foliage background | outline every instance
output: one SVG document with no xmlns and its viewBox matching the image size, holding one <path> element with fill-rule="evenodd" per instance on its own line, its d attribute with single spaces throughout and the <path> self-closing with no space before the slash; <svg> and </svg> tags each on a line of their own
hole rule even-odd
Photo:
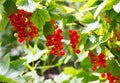
<svg viewBox="0 0 120 83">
<path fill-rule="evenodd" d="M 120 24 L 120 4 L 119 0 L 0 0 L 0 82 L 21 83 L 94 83 L 105 82 L 107 83 L 106 79 L 101 78 L 100 75 L 103 71 L 107 72 L 111 72 L 112 76 L 120 76 L 120 51 L 116 51 L 116 48 L 120 48 L 120 41 L 118 41 L 115 35 L 115 31 L 120 31 L 119 22 Z M 27 43 L 18 43 L 17 39 L 14 36 L 15 30 L 14 32 L 7 17 L 12 13 L 17 11 L 17 9 L 23 9 L 29 12 L 33 12 L 31 20 L 37 27 L 39 31 L 39 35 L 34 40 Z M 64 56 L 60 57 L 53 56 L 49 54 L 49 50 L 47 48 L 45 44 L 46 41 L 45 36 L 54 32 L 49 26 L 45 26 L 46 22 L 50 22 L 50 19 L 55 19 L 63 31 L 65 51 L 66 52 Z M 88 53 L 89 50 L 92 50 L 96 55 L 103 51 L 106 55 L 107 63 L 107 68 L 104 70 L 100 68 L 96 71 L 91 70 L 92 65 L 89 60 Z M 69 36 L 68 29 L 76 29 L 80 36 L 80 41 L 78 47 L 82 52 L 79 54 L 74 54 L 70 45 L 69 44 Z M 82 23 L 83 27 L 80 23 Z"/>
</svg>

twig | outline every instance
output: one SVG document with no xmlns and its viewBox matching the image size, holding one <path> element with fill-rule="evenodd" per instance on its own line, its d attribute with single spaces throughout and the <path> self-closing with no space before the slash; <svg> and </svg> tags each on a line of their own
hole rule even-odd
<svg viewBox="0 0 120 83">
<path fill-rule="evenodd" d="M 82 27 L 86 27 L 84 25 L 79 22 L 79 20 L 78 20 L 74 21 L 74 22 Z"/>
</svg>

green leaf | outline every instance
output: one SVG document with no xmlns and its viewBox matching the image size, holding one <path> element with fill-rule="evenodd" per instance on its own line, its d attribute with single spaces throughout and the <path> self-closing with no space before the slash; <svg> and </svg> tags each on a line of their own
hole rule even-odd
<svg viewBox="0 0 120 83">
<path fill-rule="evenodd" d="M 8 54 L 4 56 L 0 61 L 0 75 L 4 75 L 8 72 L 10 64 L 10 55 Z"/>
<path fill-rule="evenodd" d="M 47 6 L 47 10 L 48 10 L 51 17 L 51 19 L 60 20 L 61 18 L 60 13 L 61 11 L 57 4 L 51 4 Z"/>
<path fill-rule="evenodd" d="M 100 19 L 98 19 L 98 20 L 92 23 L 86 25 L 86 29 L 85 27 L 84 32 L 89 32 L 93 30 L 95 30 L 100 27 L 100 22 L 99 24 Z"/>
<path fill-rule="evenodd" d="M 100 42 L 101 43 L 103 43 L 107 41 L 110 37 L 111 33 L 108 32 L 106 35 L 104 35 Z"/>
<path fill-rule="evenodd" d="M 64 25 L 65 24 L 70 23 L 72 23 L 76 21 L 76 18 L 71 14 L 66 14 L 66 15 L 63 20 Z"/>
<path fill-rule="evenodd" d="M 10 78 L 5 77 L 7 76 L 1 75 L 0 76 L 0 82 L 6 82 L 13 83 L 17 83 L 17 82 Z"/>
<path fill-rule="evenodd" d="M 18 60 L 10 62 L 10 69 L 12 69 L 20 72 L 21 73 L 22 73 L 25 67 L 23 64 L 25 61 L 26 60 L 22 60 L 18 59 Z"/>
<path fill-rule="evenodd" d="M 47 10 L 43 9 L 36 9 L 36 11 L 34 11 L 32 15 L 31 20 L 37 27 L 39 30 L 42 30 L 42 28 L 45 24 L 46 22 L 50 21 L 50 16 Z"/>
<path fill-rule="evenodd" d="M 60 15 L 58 14 L 50 13 L 50 15 L 51 19 L 58 20 L 62 19 Z"/>
<path fill-rule="evenodd" d="M 14 82 L 12 83 L 24 82 L 24 80 L 19 77 L 18 76 L 23 72 L 24 68 L 23 64 L 23 60 L 20 60 L 14 61 L 10 63 L 10 55 L 8 54 L 4 56 L 0 61 L 0 83 L 1 81 L 4 82 Z"/>
<path fill-rule="evenodd" d="M 0 31 L 4 31 L 5 28 L 8 22 L 8 18 L 4 10 L 4 7 L 1 3 L 0 6 Z"/>
<path fill-rule="evenodd" d="M 41 58 L 40 59 L 40 60 L 45 61 L 47 61 L 48 57 L 49 58 L 46 52 L 45 54 L 43 54 Z"/>
<path fill-rule="evenodd" d="M 54 79 L 55 83 L 60 83 L 64 81 L 69 79 L 71 76 L 70 75 L 66 75 L 63 71 L 62 73 L 55 77 Z"/>
<path fill-rule="evenodd" d="M 10 66 L 9 70 L 6 74 L 6 76 L 5 74 L 6 78 L 10 78 L 14 81 L 16 82 L 14 83 L 24 83 L 24 79 L 19 76 L 24 72 L 25 65 L 24 67 L 23 63 L 26 61 L 24 60 L 17 59 L 16 61 L 12 61 L 10 62 Z"/>
<path fill-rule="evenodd" d="M 44 77 L 38 75 L 38 74 L 36 70 L 33 70 L 33 71 L 29 71 L 24 74 L 24 78 L 26 80 L 26 82 L 24 82 L 24 83 L 29 83 L 29 82 L 32 82 L 32 83 L 46 83 L 42 81 L 44 80 Z M 30 81 L 30 78 L 32 81 Z M 22 82 L 23 83 L 23 82 Z"/>
<path fill-rule="evenodd" d="M 29 44 L 28 46 L 32 54 L 34 55 L 36 52 L 33 47 Z"/>
<path fill-rule="evenodd" d="M 120 57 L 120 52 L 115 49 L 116 48 L 111 48 L 111 51 L 114 56 L 116 56 Z"/>
<path fill-rule="evenodd" d="M 85 6 L 83 6 L 78 10 L 81 11 L 90 7 L 98 0 L 89 0 L 83 5 Z"/>
<path fill-rule="evenodd" d="M 12 1 L 14 0 L 6 0 L 4 4 L 3 3 L 4 7 L 4 8 L 7 14 L 7 16 L 11 15 L 12 13 L 17 11 L 17 9 L 16 4 Z"/>
<path fill-rule="evenodd" d="M 111 31 L 116 27 L 117 23 L 116 20 L 113 20 L 111 23 L 110 27 L 109 32 L 113 32 Z"/>
<path fill-rule="evenodd" d="M 54 25 L 52 23 L 48 22 L 47 21 L 43 28 L 43 32 L 45 37 L 47 37 L 49 35 L 53 35 L 54 33 Z"/>
<path fill-rule="evenodd" d="M 114 17 L 119 13 L 117 13 L 112 9 L 107 11 L 106 12 L 106 13 L 108 17 L 109 18 L 114 19 Z"/>
<path fill-rule="evenodd" d="M 35 51 L 37 52 L 33 55 L 31 52 L 27 52 L 29 53 L 25 56 L 23 57 L 22 58 L 28 61 L 25 62 L 29 63 L 33 61 L 35 61 L 39 59 L 40 59 L 40 58 L 43 54 L 48 52 L 48 50 L 47 49 L 41 50 L 37 49 Z"/>
<path fill-rule="evenodd" d="M 96 19 L 96 18 L 103 8 L 105 7 L 108 0 L 104 0 L 98 7 L 95 12 L 94 15 L 94 19 Z"/>
<path fill-rule="evenodd" d="M 79 73 L 78 72 L 75 68 L 71 67 L 65 67 L 64 69 L 64 73 L 67 74 L 75 76 Z"/>
<path fill-rule="evenodd" d="M 115 60 L 111 59 L 113 60 L 108 60 L 107 62 L 107 66 L 106 71 L 111 73 L 112 75 L 116 77 L 120 76 L 120 69 L 119 62 L 118 64 Z"/>
<path fill-rule="evenodd" d="M 61 8 L 62 12 L 66 13 L 70 13 L 75 12 L 75 9 L 72 8 L 67 6 L 60 5 L 59 7 Z"/>
<path fill-rule="evenodd" d="M 94 36 L 92 36 L 94 35 L 90 36 L 86 43 L 84 47 L 85 51 L 87 51 L 88 50 L 96 44 L 95 40 L 96 40 Z"/>
<path fill-rule="evenodd" d="M 114 5 L 120 1 L 118 0 L 106 0 L 107 2 L 107 3 L 103 10 L 104 11 L 112 9 L 113 5 Z"/>
<path fill-rule="evenodd" d="M 34 0 L 17 0 L 16 4 L 18 9 L 23 9 L 29 12 L 32 12 L 37 8 L 38 4 L 39 3 L 32 1 Z"/>
<path fill-rule="evenodd" d="M 91 46 L 92 48 L 93 44 L 92 42 L 88 40 L 85 45 L 84 47 L 86 48 L 84 48 L 86 52 L 89 48 L 90 49 Z"/>
<path fill-rule="evenodd" d="M 71 59 L 73 57 L 71 56 L 67 56 L 64 61 L 64 64 L 68 63 Z"/>
<path fill-rule="evenodd" d="M 79 78 L 83 77 L 83 78 L 81 82 L 82 83 L 89 83 L 91 81 L 94 81 L 99 79 L 98 76 L 96 76 L 92 74 L 91 73 L 91 72 L 86 71 L 82 69 L 80 69 L 79 72 L 80 73 L 76 76 Z M 91 82 L 91 83 L 92 83 L 93 82 Z"/>
<path fill-rule="evenodd" d="M 4 11 L 4 7 L 1 3 L 0 5 L 0 13 L 2 14 Z M 1 20 L 1 16 L 0 18 Z"/>
<path fill-rule="evenodd" d="M 23 5 L 28 5 L 29 4 L 28 0 L 17 0 L 16 4 L 18 5 L 25 6 Z"/>
<path fill-rule="evenodd" d="M 80 83 L 83 78 L 78 78 L 74 77 L 70 82 L 67 83 Z"/>
<path fill-rule="evenodd" d="M 34 2 L 40 2 L 42 0 L 34 0 Z"/>
<path fill-rule="evenodd" d="M 89 83 L 87 82 L 98 80 L 98 76 L 92 75 L 93 74 L 88 74 L 87 77 L 86 75 L 82 81 L 84 83 Z"/>
<path fill-rule="evenodd" d="M 118 3 L 117 4 L 113 6 L 114 11 L 118 13 L 120 13 L 120 2 Z"/>
<path fill-rule="evenodd" d="M 90 12 L 86 13 L 82 18 L 82 22 L 85 23 L 89 24 L 90 23 L 94 22 L 93 14 Z"/>
<path fill-rule="evenodd" d="M 80 40 L 81 38 L 80 43 L 81 45 L 85 45 L 89 37 L 88 34 L 84 34 L 84 33 L 80 35 Z"/>
<path fill-rule="evenodd" d="M 1 13 L 0 16 L 0 31 L 4 31 L 4 30 L 6 27 L 8 23 L 8 19 L 5 13 Z"/>
<path fill-rule="evenodd" d="M 90 61 L 89 57 L 87 57 L 82 61 L 81 62 L 81 66 L 86 69 L 93 67 L 92 66 L 92 65 Z"/>
<path fill-rule="evenodd" d="M 115 20 L 119 23 L 120 23 L 120 18 L 119 20 L 120 16 L 120 12 L 119 14 L 115 16 Z"/>
<path fill-rule="evenodd" d="M 107 21 L 103 22 L 101 26 L 99 27 L 101 28 L 99 28 L 94 32 L 98 35 L 102 35 L 100 36 L 104 35 L 105 37 L 106 33 L 110 33 L 108 31 L 110 27 L 109 23 L 107 23 L 105 22 Z"/>
<path fill-rule="evenodd" d="M 13 69 L 10 69 L 5 76 L 7 77 L 5 78 L 10 78 L 14 81 L 18 83 L 24 83 L 24 79 L 23 79 L 20 77 L 21 73 L 20 71 L 17 71 Z"/>
</svg>

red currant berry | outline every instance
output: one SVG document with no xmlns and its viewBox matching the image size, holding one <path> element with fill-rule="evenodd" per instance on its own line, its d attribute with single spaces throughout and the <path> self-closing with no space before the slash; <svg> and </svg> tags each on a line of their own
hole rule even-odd
<svg viewBox="0 0 120 83">
<path fill-rule="evenodd" d="M 55 23 L 55 20 L 53 19 L 50 20 L 51 23 Z"/>
<path fill-rule="evenodd" d="M 101 76 L 103 78 L 105 78 L 106 75 L 104 74 L 106 73 L 102 73 Z"/>
<path fill-rule="evenodd" d="M 92 69 L 94 71 L 98 68 L 95 66 L 93 66 Z"/>
</svg>

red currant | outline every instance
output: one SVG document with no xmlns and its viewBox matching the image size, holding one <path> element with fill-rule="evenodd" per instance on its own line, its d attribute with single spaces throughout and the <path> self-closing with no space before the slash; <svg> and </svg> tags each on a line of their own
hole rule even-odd
<svg viewBox="0 0 120 83">
<path fill-rule="evenodd" d="M 12 25 L 14 30 L 16 30 L 18 35 L 14 34 L 15 37 L 18 37 L 18 41 L 21 42 L 25 41 L 28 42 L 34 38 L 34 37 L 38 35 L 38 33 L 37 29 L 34 25 L 30 20 L 30 18 L 32 14 L 32 13 L 22 10 L 19 10 L 18 13 L 14 13 L 9 16 L 9 21 L 10 19 L 11 25 Z"/>
<path fill-rule="evenodd" d="M 55 28 L 54 33 L 53 35 L 49 35 L 45 38 L 47 39 L 46 46 L 48 47 L 52 47 L 50 53 L 51 55 L 62 56 L 66 53 L 64 52 L 63 51 L 63 41 L 62 43 L 63 36 L 61 35 L 62 31 L 58 26 L 58 24 L 55 24 L 54 27 Z"/>
<path fill-rule="evenodd" d="M 70 41 L 70 45 L 71 45 L 73 50 L 75 54 L 79 54 L 81 52 L 79 51 L 81 50 L 77 49 L 77 45 L 79 42 L 79 38 L 80 38 L 77 32 L 78 31 L 73 30 L 69 30 Z"/>
</svg>

